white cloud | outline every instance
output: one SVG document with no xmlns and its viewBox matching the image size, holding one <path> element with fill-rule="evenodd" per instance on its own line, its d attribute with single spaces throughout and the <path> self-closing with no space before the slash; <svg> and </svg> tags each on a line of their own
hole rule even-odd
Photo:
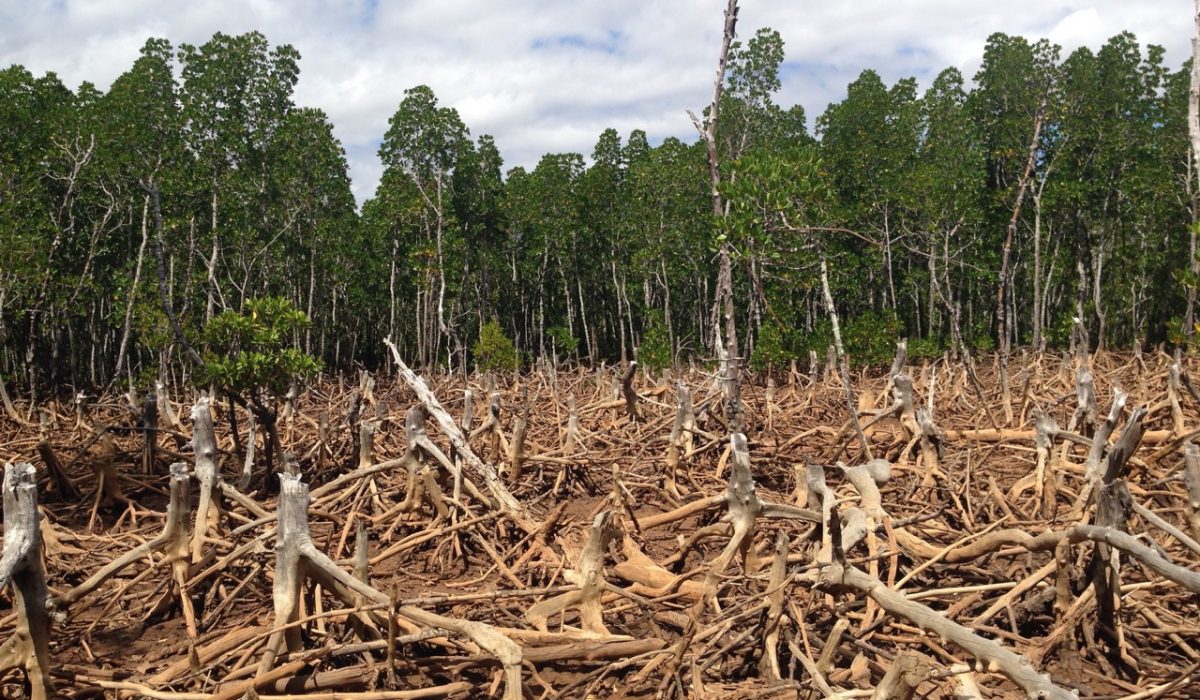
<svg viewBox="0 0 1200 700">
<path fill-rule="evenodd" d="M 610 125 L 623 133 L 643 127 L 653 140 L 671 135 L 694 138 L 685 108 L 701 108 L 709 101 L 724 4 L 721 0 L 583 0 L 567 3 L 442 0 L 297 0 L 194 0 L 181 4 L 136 0 L 60 0 L 29 5 L 22 0 L 0 0 L 0 66 L 18 62 L 36 73 L 55 71 L 73 88 L 86 79 L 104 88 L 132 63 L 145 37 L 162 35 L 175 43 L 202 43 L 215 32 L 261 31 L 274 43 L 292 43 L 303 55 L 296 102 L 325 109 L 347 151 L 359 201 L 373 194 L 381 169 L 376 157 L 377 144 L 406 88 L 425 83 L 432 87 L 443 105 L 456 107 L 474 135 L 493 134 L 508 166 L 532 166 L 544 152 L 568 150 L 589 154 L 600 131 Z M 1130 30 L 1143 42 L 1164 45 L 1169 68 L 1180 66 L 1190 51 L 1192 3 L 1187 0 L 1017 0 L 988 5 L 952 0 L 827 0 L 818 4 L 788 0 L 746 0 L 738 17 L 743 39 L 764 25 L 779 29 L 788 47 L 782 104 L 803 103 L 811 122 L 864 68 L 876 69 L 888 83 L 912 74 L 925 86 L 943 68 L 956 65 L 969 78 L 976 71 L 987 35 L 997 30 L 1062 43 L 1065 55 L 1082 44 L 1096 48 L 1117 31 Z"/>
</svg>

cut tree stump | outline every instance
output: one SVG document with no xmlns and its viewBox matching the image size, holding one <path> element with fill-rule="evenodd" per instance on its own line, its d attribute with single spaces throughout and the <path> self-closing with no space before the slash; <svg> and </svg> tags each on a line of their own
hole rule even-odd
<svg viewBox="0 0 1200 700">
<path fill-rule="evenodd" d="M 35 474 L 35 468 L 29 463 L 6 464 L 3 481 L 4 537 L 3 554 L 0 558 L 0 589 L 12 582 L 16 616 L 13 635 L 0 646 L 0 669 L 21 668 L 25 674 L 25 691 L 30 700 L 45 700 L 54 696 L 50 676 L 49 653 L 50 619 L 46 606 L 48 596 L 43 569 Z"/>
<path fill-rule="evenodd" d="M 191 545 L 191 562 L 198 565 L 204 558 L 205 542 L 210 533 L 219 531 L 222 516 L 220 478 L 217 460 L 218 454 L 210 401 L 207 395 L 202 394 L 193 407 L 191 414 L 193 429 L 192 445 L 195 458 L 195 475 L 199 484 L 199 494 Z"/>
<path fill-rule="evenodd" d="M 588 539 L 574 571 L 563 572 L 564 577 L 579 586 L 579 590 L 565 593 L 535 604 L 527 610 L 526 617 L 536 628 L 544 632 L 548 631 L 547 622 L 551 616 L 557 615 L 573 608 L 578 608 L 583 629 L 587 632 L 605 636 L 611 635 L 608 628 L 604 625 L 601 602 L 601 593 L 605 590 L 604 565 L 605 555 L 610 544 L 618 532 L 613 522 L 611 511 L 604 511 L 595 515 Z"/>
<path fill-rule="evenodd" d="M 95 590 L 107 580 L 134 563 L 153 553 L 164 553 L 166 557 L 152 566 L 168 563 L 172 565 L 172 584 L 164 594 L 164 599 L 178 596 L 190 634 L 194 637 L 196 632 L 196 623 L 191 600 L 184 585 L 187 579 L 189 543 L 186 519 L 190 509 L 189 479 L 185 463 L 175 463 L 170 466 L 169 479 L 169 502 L 163 531 L 156 537 L 132 549 L 103 567 L 86 580 L 55 599 L 53 605 L 64 610 Z M 163 606 L 161 599 L 152 612 L 160 610 Z"/>
<path fill-rule="evenodd" d="M 305 579 L 311 578 L 349 607 L 359 607 L 364 599 L 387 610 L 393 606 L 392 598 L 343 570 L 316 547 L 309 534 L 308 517 L 309 487 L 296 475 L 280 474 L 280 492 L 273 595 L 275 612 L 274 629 L 265 646 L 255 679 L 236 685 L 214 696 L 214 700 L 232 700 L 275 679 L 271 672 L 285 643 L 288 651 L 300 651 L 300 627 L 294 623 L 298 620 L 301 590 Z M 432 613 L 410 605 L 395 606 L 396 613 L 406 624 L 406 632 L 413 633 L 423 627 L 447 630 L 466 637 L 480 649 L 496 658 L 503 668 L 505 680 L 504 700 L 521 700 L 523 696 L 521 670 L 523 656 L 521 647 L 492 626 L 482 623 L 455 619 Z"/>
</svg>

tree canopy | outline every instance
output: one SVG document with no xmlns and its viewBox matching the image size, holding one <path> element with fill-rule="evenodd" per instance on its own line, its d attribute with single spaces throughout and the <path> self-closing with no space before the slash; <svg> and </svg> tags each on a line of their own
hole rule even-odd
<svg viewBox="0 0 1200 700">
<path fill-rule="evenodd" d="M 272 298 L 312 320 L 289 331 L 296 348 L 332 369 L 380 365 L 385 335 L 424 367 L 472 367 L 512 343 L 511 362 L 543 356 L 598 362 L 628 358 L 647 342 L 658 365 L 686 356 L 713 357 L 717 323 L 716 251 L 728 243 L 743 355 L 766 367 L 825 348 L 828 338 L 813 250 L 828 256 L 832 293 L 847 324 L 910 337 L 929 353 L 951 346 L 956 325 L 967 346 L 1066 344 L 1072 317 L 1079 316 L 1097 346 L 1184 340 L 1199 277 L 1190 251 L 1200 209 L 1187 136 L 1188 71 L 1163 66 L 1163 50 L 1126 33 L 1066 56 L 1051 42 L 1001 34 L 990 36 L 973 80 L 948 67 L 923 88 L 913 77 L 888 84 L 869 67 L 808 128 L 803 108 L 779 104 L 786 54 L 784 36 L 767 27 L 731 47 L 716 132 L 725 215 L 715 218 L 704 144 L 605 129 L 590 153 L 548 153 L 532 168 L 506 168 L 493 137 L 473 134 L 455 109 L 422 84 L 406 90 L 379 145 L 384 172 L 374 196 L 358 208 L 352 195 L 345 154 L 324 111 L 294 104 L 300 54 L 259 34 L 217 35 L 199 46 L 149 39 L 134 64 L 104 91 L 85 83 L 75 90 L 16 65 L 0 71 L 0 376 L 38 387 L 102 385 L 170 374 L 186 366 L 163 309 L 160 288 L 187 338 L 201 346 L 204 330 L 253 316 L 258 299 Z M 847 335 L 852 359 L 873 361 L 870 343 Z M 160 194 L 162 229 L 157 228 L 150 191 Z"/>
</svg>

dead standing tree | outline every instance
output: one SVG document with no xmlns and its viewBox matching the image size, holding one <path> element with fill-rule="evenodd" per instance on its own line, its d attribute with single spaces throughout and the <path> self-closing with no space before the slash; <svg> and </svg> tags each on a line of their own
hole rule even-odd
<svg viewBox="0 0 1200 700">
<path fill-rule="evenodd" d="M 740 395 L 740 380 L 738 372 L 738 347 L 733 296 L 731 249 L 729 240 L 721 240 L 719 251 L 719 269 L 717 283 L 717 299 L 714 308 L 714 319 L 718 308 L 723 310 L 726 342 L 722 343 L 719 324 L 714 324 L 715 347 L 721 358 L 722 384 L 726 405 L 726 419 L 731 432 L 743 431 L 743 419 Z M 688 114 L 705 145 L 711 184 L 712 214 L 718 220 L 727 215 L 726 204 L 720 192 L 720 174 L 716 134 L 718 117 L 730 46 L 735 36 L 738 11 L 738 0 L 728 0 L 725 16 L 722 44 L 718 59 L 713 94 L 706 120 L 702 121 L 691 109 Z"/>
<path fill-rule="evenodd" d="M 1195 175 L 1200 175 L 1200 0 L 1196 0 L 1194 12 L 1195 31 L 1192 42 L 1193 56 L 1191 67 L 1187 118 L 1191 155 L 1190 162 L 1195 170 Z M 1187 339 L 1192 339 L 1195 333 L 1195 305 L 1197 288 L 1189 284 L 1187 294 L 1187 302 L 1184 329 Z M 1193 275 L 1200 275 L 1200 262 L 1197 258 L 1197 229 L 1192 226 L 1189 239 L 1189 269 Z"/>
</svg>

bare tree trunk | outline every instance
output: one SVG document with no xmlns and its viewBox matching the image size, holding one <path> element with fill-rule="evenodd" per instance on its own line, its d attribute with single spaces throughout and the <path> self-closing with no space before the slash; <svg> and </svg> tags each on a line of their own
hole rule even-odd
<svg viewBox="0 0 1200 700">
<path fill-rule="evenodd" d="M 1188 130 L 1191 147 L 1191 164 L 1200 176 L 1200 0 L 1195 0 L 1194 13 L 1195 32 L 1192 43 L 1193 59 L 1191 70 L 1188 107 Z M 1192 340 L 1195 331 L 1194 326 L 1195 321 L 1194 310 L 1197 291 L 1194 285 L 1188 285 L 1185 332 L 1187 339 Z M 1189 235 L 1189 268 L 1194 275 L 1200 274 L 1200 264 L 1197 260 L 1197 233 L 1194 224 Z M 1195 206 L 1193 202 L 1193 224 L 1196 222 Z M 1190 171 L 1188 181 L 1192 180 Z"/>
<path fill-rule="evenodd" d="M 830 318 L 833 337 L 839 365 L 850 420 L 855 429 L 863 449 L 865 459 L 869 460 L 873 458 L 871 450 L 859 420 L 848 368 L 841 336 L 839 318 L 834 305 L 828 281 L 828 266 L 823 250 L 820 259 L 820 276 L 825 305 Z"/>
<path fill-rule="evenodd" d="M 727 0 L 722 46 L 719 54 L 712 99 L 709 110 L 707 124 L 702 124 L 699 118 L 689 111 L 689 115 L 705 143 L 711 182 L 711 195 L 714 218 L 723 218 L 725 214 L 724 202 L 719 190 L 720 178 L 716 133 L 719 108 L 730 45 L 735 35 L 738 11 L 737 0 Z M 740 413 L 740 384 L 737 380 L 738 352 L 732 285 L 731 249 L 728 241 L 723 241 L 719 251 L 719 269 L 717 281 L 716 302 L 723 309 L 725 325 L 726 350 L 732 376 L 726 383 L 726 409 L 731 431 L 740 432 L 742 428 Z"/>
<path fill-rule="evenodd" d="M 113 381 L 118 381 L 126 361 L 126 350 L 131 330 L 132 312 L 138 289 L 144 256 L 148 240 L 148 228 L 150 197 L 145 194 L 143 203 L 141 228 L 142 237 L 137 256 L 133 280 L 131 284 L 126 307 L 122 336 L 117 355 L 117 363 L 113 376 Z"/>
<path fill-rule="evenodd" d="M 20 668 L 25 671 L 28 682 L 28 696 L 33 700 L 44 700 L 55 696 L 51 685 L 49 653 L 50 619 L 46 607 L 48 597 L 44 576 L 34 467 L 27 463 L 5 464 L 3 484 L 4 538 L 5 542 L 3 556 L 0 560 L 0 589 L 12 581 L 16 620 L 12 635 L 0 647 L 0 669 Z"/>
<path fill-rule="evenodd" d="M 1006 320 L 1006 294 L 1008 290 L 1008 278 L 1011 249 L 1017 228 L 1024 199 L 1034 172 L 1046 106 L 1046 98 L 1044 97 L 1035 119 L 1033 133 L 1029 143 L 1026 163 L 1020 178 L 1011 216 L 1006 231 L 1002 254 L 996 303 L 997 335 L 1002 388 L 1003 406 L 1007 423 L 1012 424 L 1013 416 L 1007 370 L 1009 347 L 1009 343 Z"/>
<path fill-rule="evenodd" d="M 216 295 L 220 294 L 215 272 L 219 249 L 218 224 L 218 199 L 216 183 L 214 178 L 211 202 L 211 233 L 213 241 L 212 251 L 207 263 L 208 275 L 207 279 L 208 285 L 205 321 L 213 319 Z"/>
<path fill-rule="evenodd" d="M 1033 302 L 1032 337 L 1032 342 L 1035 352 L 1042 349 L 1042 329 L 1041 318 L 1042 296 L 1041 273 L 1042 264 L 1041 251 L 1041 232 L 1042 196 L 1043 180 L 1033 198 L 1035 219 L 1033 235 L 1034 241 Z"/>
</svg>

